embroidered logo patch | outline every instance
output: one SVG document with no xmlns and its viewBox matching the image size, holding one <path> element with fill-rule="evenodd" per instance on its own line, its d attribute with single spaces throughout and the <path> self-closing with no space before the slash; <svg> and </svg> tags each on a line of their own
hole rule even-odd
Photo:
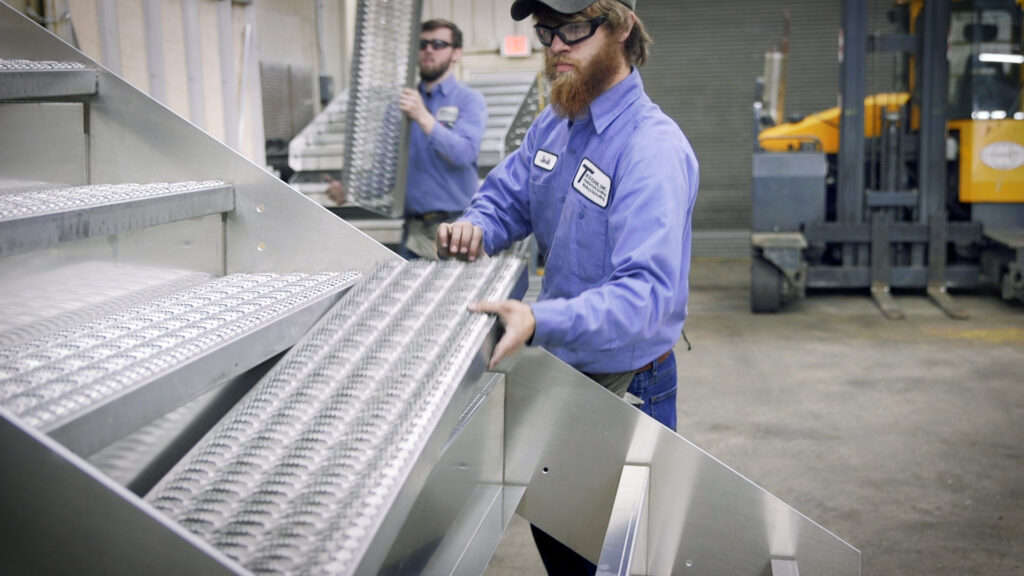
<svg viewBox="0 0 1024 576">
<path fill-rule="evenodd" d="M 457 121 L 459 114 L 459 109 L 454 106 L 444 106 L 439 108 L 436 115 L 436 120 L 449 125 Z"/>
<path fill-rule="evenodd" d="M 558 159 L 558 156 L 544 150 L 539 149 L 536 154 L 533 162 L 535 166 L 547 171 L 552 171 Z"/>
<path fill-rule="evenodd" d="M 599 206 L 603 208 L 607 207 L 609 199 L 611 187 L 611 181 L 610 177 L 600 170 L 594 163 L 587 159 L 583 159 L 573 181 L 573 188 L 579 192 L 585 197 Z"/>
</svg>

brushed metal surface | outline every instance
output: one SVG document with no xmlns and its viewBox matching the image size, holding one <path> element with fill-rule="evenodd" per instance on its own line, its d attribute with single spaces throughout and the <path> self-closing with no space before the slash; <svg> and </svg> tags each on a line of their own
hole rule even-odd
<svg viewBox="0 0 1024 576">
<path fill-rule="evenodd" d="M 650 515 L 645 527 L 646 548 L 638 550 L 634 562 L 652 574 L 723 574 L 739 576 L 762 576 L 773 558 L 793 558 L 806 574 L 859 576 L 861 554 L 856 549 L 710 455 L 539 348 L 528 348 L 497 367 L 506 374 L 506 482 L 529 485 L 517 513 L 595 562 L 599 557 L 623 465 L 632 464 L 650 467 Z"/>
<path fill-rule="evenodd" d="M 614 575 L 627 576 L 631 573 L 634 551 L 638 543 L 639 528 L 647 511 L 647 494 L 650 472 L 646 466 L 626 465 L 623 467 L 608 526 L 597 565 L 597 574 L 604 576 Z M 642 568 L 638 573 L 647 573 L 646 568 Z"/>
</svg>

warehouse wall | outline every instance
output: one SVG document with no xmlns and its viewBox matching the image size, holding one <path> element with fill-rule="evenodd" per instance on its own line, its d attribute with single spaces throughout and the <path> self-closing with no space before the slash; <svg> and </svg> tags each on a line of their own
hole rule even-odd
<svg viewBox="0 0 1024 576">
<path fill-rule="evenodd" d="M 785 114 L 808 114 L 838 105 L 838 56 L 839 0 L 731 0 L 724 2 L 698 2 L 694 0 L 640 0 L 636 11 L 648 27 L 654 42 L 649 63 L 642 71 L 645 84 L 652 98 L 683 127 L 701 162 L 701 187 L 694 218 L 695 230 L 737 230 L 742 238 L 750 224 L 751 154 L 754 140 L 752 114 L 756 77 L 764 73 L 764 52 L 781 43 L 784 10 L 790 15 L 789 52 Z M 869 57 L 868 91 L 887 91 L 891 85 L 892 56 Z M 886 16 L 891 0 L 869 1 L 868 30 L 890 31 Z"/>
<path fill-rule="evenodd" d="M 22 3 L 42 14 L 70 14 L 70 30 L 60 35 L 91 57 L 220 140 L 232 145 L 257 163 L 264 164 L 262 103 L 259 68 L 261 61 L 312 68 L 309 91 L 314 94 L 319 65 L 317 50 L 316 4 L 312 1 L 258 0 L 250 3 L 227 0 L 53 0 L 43 3 Z M 330 0 L 326 15 L 342 23 L 345 0 Z M 248 68 L 243 68 L 248 38 Z M 333 62 L 338 70 L 342 69 L 339 58 Z"/>
</svg>

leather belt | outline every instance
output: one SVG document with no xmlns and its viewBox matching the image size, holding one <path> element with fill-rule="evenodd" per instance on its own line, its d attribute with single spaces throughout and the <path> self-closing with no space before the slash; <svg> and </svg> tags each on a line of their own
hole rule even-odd
<svg viewBox="0 0 1024 576">
<path fill-rule="evenodd" d="M 457 218 L 462 215 L 462 212 L 455 212 L 436 211 L 425 213 L 410 216 L 410 219 L 422 221 L 429 224 L 430 223 L 449 220 Z"/>
<path fill-rule="evenodd" d="M 645 365 L 637 369 L 634 374 L 638 374 L 646 372 L 652 369 L 654 365 L 654 362 L 660 363 L 665 361 L 672 353 L 672 349 L 671 349 L 660 356 L 654 361 Z"/>
</svg>

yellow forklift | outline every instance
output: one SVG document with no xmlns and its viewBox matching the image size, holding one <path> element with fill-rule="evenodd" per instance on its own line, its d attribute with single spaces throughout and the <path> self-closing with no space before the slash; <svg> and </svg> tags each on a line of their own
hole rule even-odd
<svg viewBox="0 0 1024 576">
<path fill-rule="evenodd" d="M 781 122 L 785 53 L 770 53 L 766 61 L 767 84 L 754 106 L 755 140 L 752 173 L 752 232 L 751 311 L 772 313 L 809 290 L 868 288 L 884 314 L 893 320 L 904 317 L 890 290 L 923 289 L 950 318 L 967 318 L 965 310 L 950 296 L 948 289 L 995 286 L 1006 300 L 1024 301 L 1024 43 L 1022 39 L 1024 0 L 898 0 L 890 14 L 896 34 L 867 34 L 867 0 L 841 1 L 840 106 L 791 122 Z M 865 94 L 867 53 L 894 53 L 902 85 L 887 93 Z"/>
</svg>

